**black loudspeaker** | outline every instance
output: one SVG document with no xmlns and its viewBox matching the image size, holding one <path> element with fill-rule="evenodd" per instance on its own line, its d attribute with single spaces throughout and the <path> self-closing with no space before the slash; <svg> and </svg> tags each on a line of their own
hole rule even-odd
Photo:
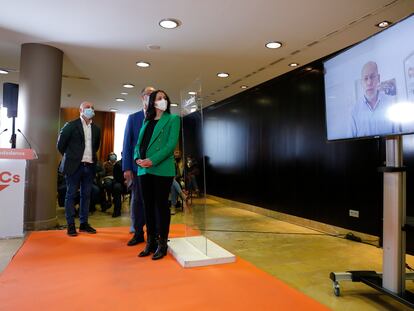
<svg viewBox="0 0 414 311">
<path fill-rule="evenodd" d="M 17 117 L 18 103 L 18 96 L 19 86 L 18 84 L 10 83 L 4 83 L 3 86 L 3 106 L 7 108 L 8 110 L 8 115 L 7 113 L 8 118 Z"/>
</svg>

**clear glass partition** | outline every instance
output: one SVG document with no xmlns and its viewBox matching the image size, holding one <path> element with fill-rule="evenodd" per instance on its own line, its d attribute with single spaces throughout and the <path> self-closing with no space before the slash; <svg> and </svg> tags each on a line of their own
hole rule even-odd
<svg viewBox="0 0 414 311">
<path fill-rule="evenodd" d="M 207 255 L 208 251 L 208 245 L 206 237 L 204 235 L 206 212 L 206 193 L 205 170 L 203 143 L 203 110 L 202 85 L 200 79 L 196 79 L 191 85 L 181 91 L 181 100 L 180 111 L 182 118 L 182 128 L 180 148 L 182 153 L 183 174 L 185 182 L 185 188 L 188 192 L 190 208 L 184 211 L 183 221 L 185 225 L 185 235 L 190 243 L 203 253 Z"/>
</svg>

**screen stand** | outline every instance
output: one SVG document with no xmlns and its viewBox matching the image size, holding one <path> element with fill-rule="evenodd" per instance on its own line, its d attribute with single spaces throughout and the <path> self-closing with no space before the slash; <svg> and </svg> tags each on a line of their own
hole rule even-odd
<svg viewBox="0 0 414 311">
<path fill-rule="evenodd" d="M 334 294 L 339 297 L 340 293 L 339 281 L 346 280 L 356 282 L 362 282 L 376 289 L 413 308 L 414 308 L 414 294 L 405 290 L 405 280 L 414 280 L 414 273 L 405 273 L 405 266 L 406 236 L 405 231 L 414 228 L 406 223 L 406 174 L 403 164 L 402 140 L 401 136 L 386 138 L 386 166 L 379 170 L 384 173 L 383 222 L 383 273 L 378 273 L 374 271 L 363 271 L 331 272 L 330 277 L 333 282 Z"/>
</svg>

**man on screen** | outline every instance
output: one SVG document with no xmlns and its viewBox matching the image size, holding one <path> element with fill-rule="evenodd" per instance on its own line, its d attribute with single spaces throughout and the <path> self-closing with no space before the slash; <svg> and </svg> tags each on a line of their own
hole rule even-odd
<svg viewBox="0 0 414 311">
<path fill-rule="evenodd" d="M 352 133 L 352 137 L 372 136 L 379 135 L 396 133 L 400 132 L 400 126 L 388 118 L 387 111 L 394 103 L 395 96 L 387 95 L 390 94 L 389 89 L 385 84 L 380 84 L 380 77 L 377 64 L 372 61 L 368 61 L 363 67 L 361 73 L 361 81 L 363 93 L 363 97 L 361 101 L 357 102 L 352 111 L 352 122 L 351 127 Z"/>
</svg>

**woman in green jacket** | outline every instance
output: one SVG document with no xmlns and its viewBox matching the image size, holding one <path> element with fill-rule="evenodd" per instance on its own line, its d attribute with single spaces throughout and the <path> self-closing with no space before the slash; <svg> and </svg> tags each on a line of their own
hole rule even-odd
<svg viewBox="0 0 414 311">
<path fill-rule="evenodd" d="M 138 166 L 138 175 L 140 179 L 143 194 L 147 232 L 147 241 L 145 249 L 139 255 L 139 257 L 144 257 L 154 253 L 151 259 L 155 260 L 163 258 L 167 252 L 167 243 L 171 216 L 168 202 L 168 198 L 173 179 L 175 175 L 175 165 L 173 153 L 178 140 L 180 127 L 180 116 L 170 114 L 170 107 L 171 103 L 165 91 L 157 90 L 150 95 L 144 124 L 141 129 L 136 147 L 135 148 L 134 158 Z"/>
</svg>

